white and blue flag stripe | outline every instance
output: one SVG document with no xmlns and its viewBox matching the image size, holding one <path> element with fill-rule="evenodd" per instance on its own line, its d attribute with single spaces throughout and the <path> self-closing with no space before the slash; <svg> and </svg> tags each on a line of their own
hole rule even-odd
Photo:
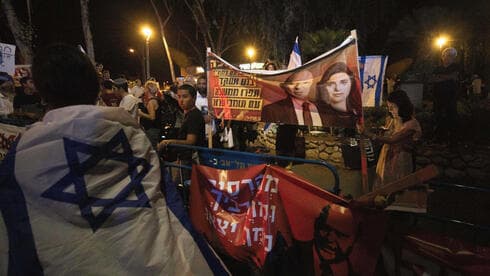
<svg viewBox="0 0 490 276">
<path fill-rule="evenodd" d="M 49 111 L 43 119 L 28 129 L 8 153 L 0 168 L 0 275 L 226 275 L 230 273 L 203 238 L 194 231 L 185 212 L 175 189 L 161 169 L 157 155 L 135 120 L 121 108 L 88 106 L 72 106 Z"/>
<path fill-rule="evenodd" d="M 360 73 L 360 77 L 362 85 L 362 105 L 365 107 L 379 107 L 382 102 L 382 96 L 385 72 L 388 56 L 359 56 Z"/>
<path fill-rule="evenodd" d="M 293 69 L 302 65 L 301 55 L 298 41 L 298 37 L 296 37 L 292 52 L 291 52 L 289 61 L 287 69 Z"/>
</svg>

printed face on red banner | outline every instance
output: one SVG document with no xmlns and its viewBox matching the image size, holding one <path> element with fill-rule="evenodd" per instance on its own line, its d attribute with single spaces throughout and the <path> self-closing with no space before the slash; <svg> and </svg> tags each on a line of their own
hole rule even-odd
<svg viewBox="0 0 490 276">
<path fill-rule="evenodd" d="M 231 170 L 220 170 L 202 166 L 195 166 L 192 176 L 190 213 L 193 224 L 199 232 L 203 233 L 214 246 L 220 248 L 235 259 L 252 264 L 265 271 L 271 266 L 277 265 L 275 258 L 270 256 L 287 255 L 292 253 L 302 255 L 302 262 L 293 265 L 280 262 L 280 266 L 290 266 L 294 271 L 321 274 L 345 275 L 362 271 L 373 271 L 383 236 L 383 220 L 374 215 L 374 223 L 369 222 L 370 216 L 364 217 L 348 208 L 348 202 L 337 196 L 320 189 L 300 178 L 281 168 L 263 165 L 257 165 L 245 169 Z M 361 256 L 368 247 L 374 255 L 369 257 Z"/>
<path fill-rule="evenodd" d="M 208 96 L 209 104 L 213 109 L 216 116 L 221 118 L 246 121 L 259 121 L 299 125 L 348 127 L 353 128 L 362 115 L 361 89 L 357 57 L 357 45 L 355 40 L 347 40 L 342 45 L 303 65 L 292 70 L 267 71 L 265 70 L 247 71 L 240 70 L 223 60 L 212 52 L 208 52 L 209 68 Z"/>
</svg>

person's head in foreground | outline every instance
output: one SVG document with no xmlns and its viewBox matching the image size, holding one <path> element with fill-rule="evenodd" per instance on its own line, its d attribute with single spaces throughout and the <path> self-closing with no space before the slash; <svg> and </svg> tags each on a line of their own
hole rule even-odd
<svg viewBox="0 0 490 276">
<path fill-rule="evenodd" d="M 99 91 L 98 77 L 94 66 L 87 56 L 81 52 L 76 47 L 64 44 L 53 44 L 41 50 L 35 55 L 32 66 L 33 80 L 40 95 L 51 109 L 74 105 L 93 105 L 96 101 Z"/>
</svg>

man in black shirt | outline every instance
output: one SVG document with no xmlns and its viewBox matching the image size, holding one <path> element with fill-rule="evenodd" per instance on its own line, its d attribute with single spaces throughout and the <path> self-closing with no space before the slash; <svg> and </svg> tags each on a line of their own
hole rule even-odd
<svg viewBox="0 0 490 276">
<path fill-rule="evenodd" d="M 443 50 L 441 58 L 442 64 L 435 69 L 432 79 L 434 84 L 433 90 L 434 96 L 434 114 L 436 123 L 435 128 L 435 140 L 438 142 L 448 142 L 456 140 L 454 130 L 457 126 L 458 121 L 457 110 L 457 95 L 459 84 L 459 69 L 455 62 L 457 54 L 456 48 L 447 48 Z"/>
<path fill-rule="evenodd" d="M 193 86 L 184 84 L 178 88 L 177 94 L 178 102 L 184 113 L 184 120 L 178 134 L 178 139 L 174 139 L 162 140 L 158 145 L 158 150 L 165 149 L 168 144 L 176 144 L 196 146 L 205 146 L 205 124 L 203 116 L 201 112 L 195 105 L 197 91 Z M 192 165 L 192 152 L 186 151 L 179 154 L 179 158 L 182 162 L 183 165 Z M 190 177 L 190 172 L 187 170 L 183 170 L 183 180 L 188 180 Z"/>
<path fill-rule="evenodd" d="M 179 106 L 181 107 L 184 112 L 184 119 L 178 135 L 178 139 L 163 140 L 158 145 L 159 149 L 166 147 L 169 144 L 177 144 L 197 146 L 205 146 L 205 127 L 204 119 L 201 113 L 195 105 L 196 95 L 196 90 L 193 86 L 185 84 L 179 87 L 177 93 Z"/>
</svg>

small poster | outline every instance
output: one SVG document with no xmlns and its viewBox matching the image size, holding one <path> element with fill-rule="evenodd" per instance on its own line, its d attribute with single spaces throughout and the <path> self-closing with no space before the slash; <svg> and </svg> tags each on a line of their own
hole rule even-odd
<svg viewBox="0 0 490 276">
<path fill-rule="evenodd" d="M 0 72 L 5 72 L 12 76 L 13 74 L 14 76 L 15 66 L 15 54 L 16 46 L 10 44 L 0 43 Z"/>
</svg>

